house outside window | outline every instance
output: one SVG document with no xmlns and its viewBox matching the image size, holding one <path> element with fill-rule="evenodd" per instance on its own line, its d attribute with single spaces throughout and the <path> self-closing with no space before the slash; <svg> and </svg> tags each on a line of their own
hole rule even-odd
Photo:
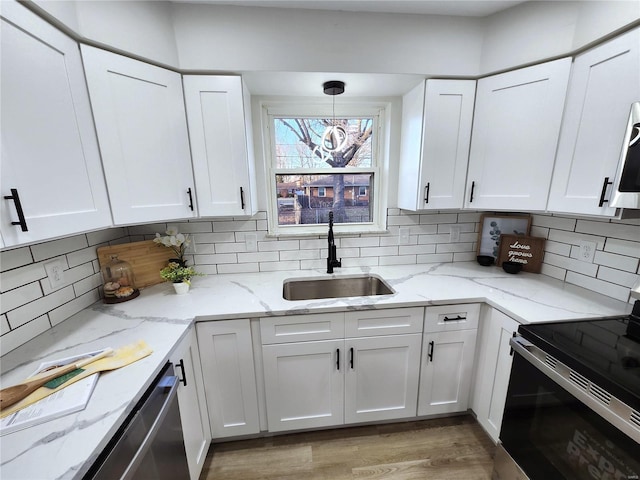
<svg viewBox="0 0 640 480">
<path fill-rule="evenodd" d="M 378 232 L 386 229 L 386 200 L 384 195 L 377 196 L 374 192 L 381 191 L 381 158 L 387 158 L 381 145 L 385 143 L 383 126 L 387 124 L 385 106 L 353 105 L 340 108 L 340 113 L 334 117 L 326 105 L 307 105 L 263 104 L 263 121 L 269 134 L 265 152 L 269 192 L 269 229 L 272 234 L 325 234 L 329 212 L 333 212 L 336 231 L 347 232 Z"/>
</svg>

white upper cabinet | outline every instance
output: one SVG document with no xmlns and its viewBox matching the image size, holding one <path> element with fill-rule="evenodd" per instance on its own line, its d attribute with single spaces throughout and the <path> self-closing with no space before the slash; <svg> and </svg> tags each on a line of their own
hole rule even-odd
<svg viewBox="0 0 640 480">
<path fill-rule="evenodd" d="M 254 196 L 255 186 L 253 166 L 250 105 L 247 92 L 243 88 L 241 76 L 191 76 L 187 75 L 183 77 L 186 105 L 199 211 L 201 216 L 231 216 L 252 215 L 258 210 Z"/>
<path fill-rule="evenodd" d="M 476 209 L 531 211 L 545 210 L 550 186 L 571 64 L 570 57 L 481 79 L 477 84 L 476 104 L 466 189 L 465 207 Z"/>
<path fill-rule="evenodd" d="M 608 182 L 613 182 L 619 162 L 624 134 L 629 115 L 631 103 L 640 100 L 640 29 L 635 29 L 576 57 L 571 78 L 548 206 L 549 211 L 610 216 L 615 215 L 616 209 L 607 206 L 613 187 Z"/>
<path fill-rule="evenodd" d="M 0 214 L 2 235 L 6 247 L 111 226 L 111 220 L 108 199 L 100 162 L 100 157 L 77 43 L 32 13 L 16 2 L 3 2 L 1 28 L 1 99 L 2 147 L 0 168 L 2 172 Z M 18 206 L 22 207 L 22 220 L 18 214 Z"/>
<path fill-rule="evenodd" d="M 181 78 L 178 73 L 82 44 L 82 52 L 113 215 L 115 224 L 128 224 L 195 217 L 195 196 Z"/>
<path fill-rule="evenodd" d="M 476 82 L 472 80 L 426 80 L 404 96 L 403 101 L 400 164 L 398 198 L 398 207 L 409 210 L 461 208 L 463 205 L 474 105 Z"/>
</svg>

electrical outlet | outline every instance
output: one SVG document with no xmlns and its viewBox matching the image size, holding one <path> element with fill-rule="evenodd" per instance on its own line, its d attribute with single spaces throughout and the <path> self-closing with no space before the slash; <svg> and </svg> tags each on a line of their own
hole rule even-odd
<svg viewBox="0 0 640 480">
<path fill-rule="evenodd" d="M 249 252 L 253 252 L 257 251 L 257 234 L 250 233 L 246 233 L 248 234 L 245 234 L 245 243 L 246 251 Z"/>
<path fill-rule="evenodd" d="M 460 242 L 461 229 L 461 225 L 451 225 L 450 228 L 450 240 L 449 238 L 450 243 L 453 243 Z"/>
<path fill-rule="evenodd" d="M 55 290 L 65 285 L 64 272 L 64 265 L 62 261 L 58 259 L 43 265 L 47 274 L 51 288 Z"/>
<path fill-rule="evenodd" d="M 402 227 L 400 228 L 399 229 L 399 244 L 404 245 L 410 244 L 409 243 L 410 227 Z"/>
<path fill-rule="evenodd" d="M 579 260 L 590 263 L 593 263 L 594 258 L 597 245 L 596 243 L 587 241 L 579 241 L 579 254 L 578 256 Z"/>
</svg>

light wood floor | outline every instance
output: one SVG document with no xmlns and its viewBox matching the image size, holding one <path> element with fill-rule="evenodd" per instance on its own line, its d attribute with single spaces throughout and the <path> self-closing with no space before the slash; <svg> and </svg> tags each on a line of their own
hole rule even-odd
<svg viewBox="0 0 640 480">
<path fill-rule="evenodd" d="M 366 480 L 373 479 L 396 480 L 486 480 L 491 478 L 492 465 L 495 446 L 472 416 L 461 416 L 440 419 L 302 433 L 211 445 L 200 480 L 341 480 L 351 479 Z"/>
</svg>

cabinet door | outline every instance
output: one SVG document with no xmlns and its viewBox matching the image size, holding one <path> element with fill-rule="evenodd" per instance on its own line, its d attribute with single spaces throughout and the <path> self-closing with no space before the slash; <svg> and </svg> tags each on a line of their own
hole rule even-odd
<svg viewBox="0 0 640 480">
<path fill-rule="evenodd" d="M 476 336 L 477 330 L 461 330 L 424 334 L 423 346 L 422 365 L 420 380 L 418 415 L 425 415 L 440 414 L 466 411 L 468 407 L 474 363 Z"/>
<path fill-rule="evenodd" d="M 247 149 L 251 142 L 251 126 L 250 103 L 245 104 L 241 76 L 184 76 L 185 99 L 191 144 L 199 212 L 203 216 L 231 216 L 250 215 L 256 212 L 254 192 L 252 149 Z"/>
<path fill-rule="evenodd" d="M 194 204 L 193 178 L 180 74 L 142 62 L 82 44 L 82 53 L 96 125 L 114 220 L 115 224 L 126 224 L 195 217 Z"/>
<path fill-rule="evenodd" d="M 475 114 L 467 180 L 465 207 L 479 209 L 512 210 L 524 211 L 545 209 L 550 185 L 571 63 L 571 58 L 566 58 L 481 79 L 478 83 Z"/>
<path fill-rule="evenodd" d="M 200 359 L 195 330 L 193 328 L 175 350 L 171 357 L 171 361 L 174 365 L 175 370 L 180 382 L 177 394 L 188 465 L 191 480 L 197 480 L 199 476 L 206 458 L 211 438 L 208 416 L 206 406 Z"/>
<path fill-rule="evenodd" d="M 614 216 L 617 210 L 606 205 L 613 189 L 604 182 L 613 181 L 619 162 L 624 134 L 628 120 L 631 103 L 640 100 L 640 29 L 635 29 L 576 57 L 568 92 L 566 110 L 563 122 L 548 206 L 549 211 Z"/>
<path fill-rule="evenodd" d="M 403 110 L 398 200 L 400 208 L 412 210 L 428 209 L 461 208 L 463 203 L 472 124 L 476 82 L 472 80 L 426 80 L 403 97 Z"/>
<path fill-rule="evenodd" d="M 392 336 L 349 339 L 345 341 L 345 423 L 354 423 L 412 417 L 416 414 L 421 344 L 422 334 L 409 334 Z"/>
<path fill-rule="evenodd" d="M 16 2 L 2 2 L 1 36 L 2 52 L 0 62 L 2 109 L 1 151 L 0 214 L 4 244 L 10 246 L 110 226 L 111 218 L 96 136 L 77 43 Z M 24 215 L 27 231 L 11 223 L 19 220 L 14 200 L 5 198 L 12 194 L 11 189 L 16 190 Z"/>
<path fill-rule="evenodd" d="M 343 423 L 344 371 L 344 340 L 330 340 L 326 341 L 263 345 L 263 360 L 267 408 L 268 428 L 270 432 L 339 425 Z"/>
<path fill-rule="evenodd" d="M 492 309 L 490 315 L 488 325 L 483 326 L 479 344 L 480 352 L 474 388 L 474 396 L 473 407 L 479 422 L 494 441 L 498 441 L 502 420 L 511 368 L 512 358 L 510 351 L 509 341 L 518 327 L 519 323 L 499 311 Z"/>
<path fill-rule="evenodd" d="M 197 323 L 198 346 L 200 351 L 212 437 L 217 438 L 259 433 L 259 422 L 257 392 L 250 324 L 249 320 L 236 320 Z"/>
</svg>

